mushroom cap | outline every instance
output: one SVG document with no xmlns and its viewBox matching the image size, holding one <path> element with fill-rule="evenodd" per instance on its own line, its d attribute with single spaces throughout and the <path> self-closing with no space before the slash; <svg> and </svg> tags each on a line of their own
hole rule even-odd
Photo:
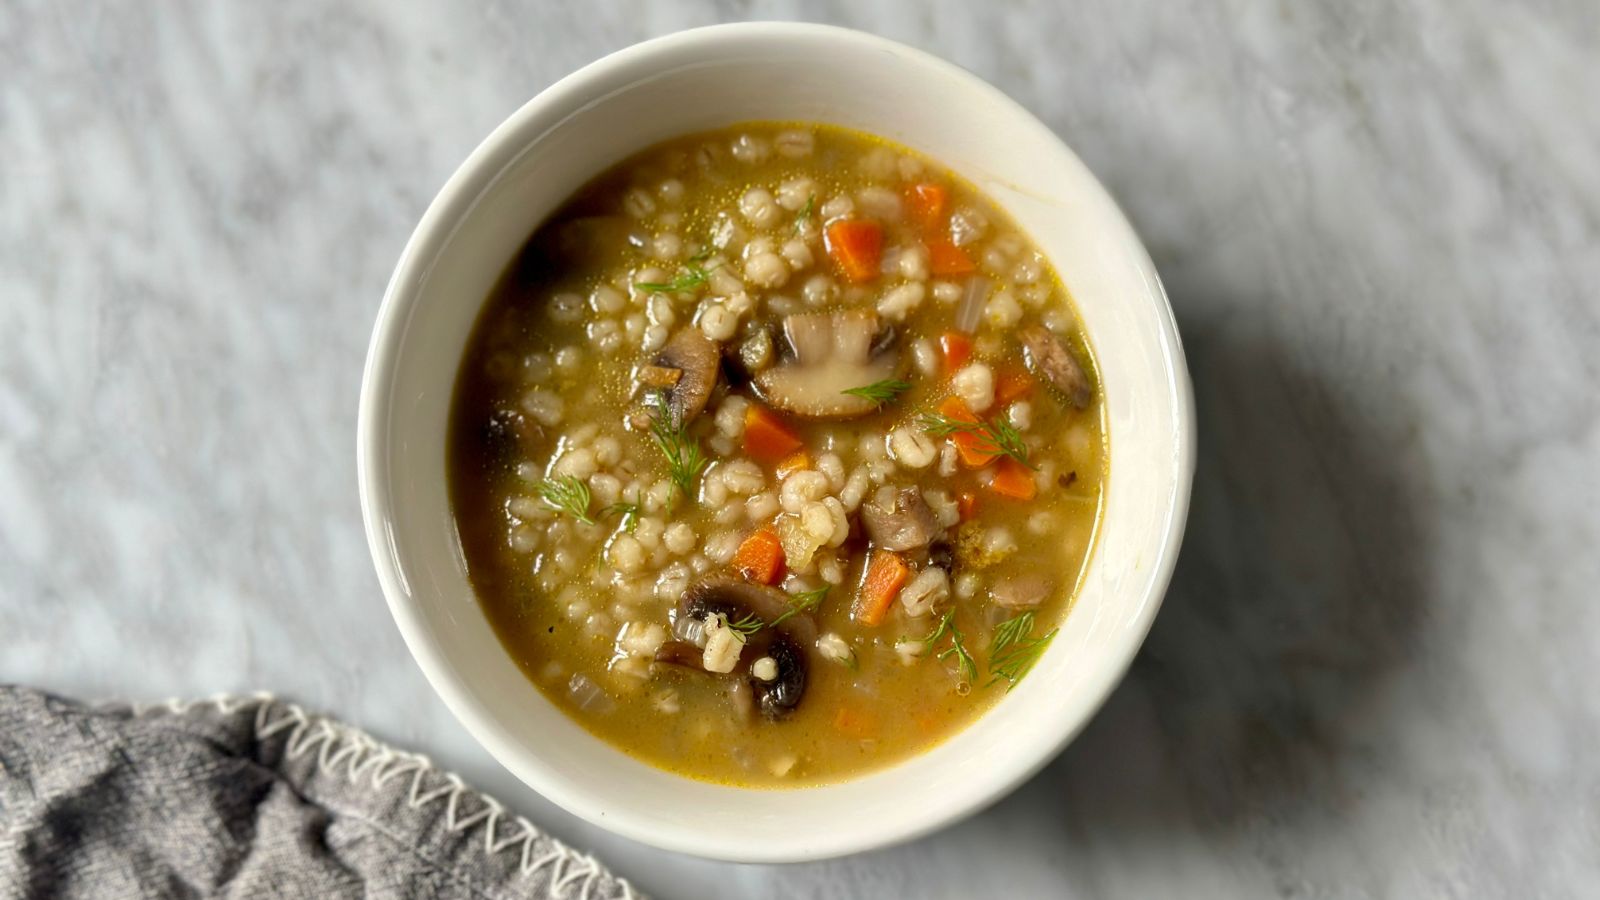
<svg viewBox="0 0 1600 900">
<path fill-rule="evenodd" d="M 785 317 L 784 332 L 793 357 L 759 374 L 754 383 L 763 400 L 773 407 L 807 418 L 850 418 L 869 414 L 878 408 L 878 401 L 844 392 L 895 377 L 899 363 L 887 342 L 876 342 L 879 335 L 878 315 L 870 310 L 858 309 L 825 313 L 799 313 Z"/>
<path fill-rule="evenodd" d="M 773 681 L 767 682 L 752 677 L 749 682 L 755 693 L 756 705 L 767 719 L 776 720 L 788 715 L 800 702 L 805 692 L 808 670 L 807 656 L 791 635 L 780 631 L 773 636 L 764 653 L 777 663 L 778 675 Z"/>
<path fill-rule="evenodd" d="M 666 392 L 669 411 L 675 422 L 687 423 L 696 417 L 705 409 L 719 376 L 721 355 L 719 345 L 705 336 L 701 329 L 686 325 L 673 335 L 646 368 L 651 369 L 679 370 L 681 374 L 671 386 L 656 388 Z"/>
<path fill-rule="evenodd" d="M 1041 324 L 1036 322 L 1023 327 L 1017 334 L 1023 346 L 1025 359 L 1029 367 L 1040 376 L 1065 400 L 1078 409 L 1086 408 L 1091 398 L 1090 384 L 1081 366 L 1060 339 Z"/>
<path fill-rule="evenodd" d="M 712 575 L 693 584 L 678 603 L 678 615 L 701 619 L 712 613 L 720 613 L 729 621 L 736 621 L 752 614 L 769 626 L 792 610 L 788 595 L 777 588 L 753 583 L 727 575 Z M 815 618 L 806 613 L 797 613 L 785 619 L 779 629 L 792 629 L 797 638 L 808 644 L 814 641 L 816 634 Z"/>
<path fill-rule="evenodd" d="M 703 650 L 694 644 L 684 640 L 673 639 L 663 642 L 656 652 L 654 658 L 655 662 L 670 664 L 703 671 Z"/>
<path fill-rule="evenodd" d="M 892 509 L 879 504 L 877 496 L 860 507 L 861 522 L 870 541 L 874 546 L 898 552 L 919 549 L 926 546 L 943 533 L 936 516 L 916 488 L 906 487 L 895 492 Z"/>
<path fill-rule="evenodd" d="M 736 621 L 748 614 L 761 618 L 766 625 L 748 638 L 734 674 L 743 678 L 756 706 L 768 720 L 777 720 L 789 714 L 801 701 L 806 687 L 809 664 L 805 648 L 816 641 L 815 619 L 804 613 L 791 615 L 775 628 L 772 623 L 791 610 L 787 595 L 774 588 L 742 581 L 728 576 L 713 576 L 697 583 L 686 592 L 677 609 L 678 615 L 700 618 L 719 613 L 730 621 Z M 701 650 L 686 641 L 673 640 L 664 643 L 656 655 L 656 661 L 704 672 Z M 750 674 L 751 662 L 763 656 L 771 656 L 778 666 L 778 675 L 773 681 L 763 681 Z"/>
</svg>

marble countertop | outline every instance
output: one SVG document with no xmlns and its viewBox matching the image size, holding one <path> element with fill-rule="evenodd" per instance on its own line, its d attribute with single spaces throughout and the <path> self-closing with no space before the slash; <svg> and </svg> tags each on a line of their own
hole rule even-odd
<svg viewBox="0 0 1600 900">
<path fill-rule="evenodd" d="M 0 678 L 93 698 L 142 699 L 268 689 L 422 751 L 662 897 L 1558 897 L 1600 885 L 1600 274 L 1600 7 L 1586 0 L 1513 5 L 1443 0 L 1397 4 L 885 4 L 672 2 L 649 4 L 267 3 L 139 5 L 0 1 Z M 353 466 L 357 388 L 370 325 L 392 263 L 431 195 L 480 138 L 523 101 L 579 64 L 651 35 L 748 14 L 828 20 L 881 33 L 949 57 L 1002 87 L 1062 134 L 1125 205 L 1169 285 L 1195 378 L 1202 433 L 1193 513 L 1175 584 L 1144 652 L 1100 716 L 1050 768 L 984 814 L 911 845 L 838 861 L 782 868 L 707 863 L 630 844 L 576 820 L 522 787 L 469 739 L 427 687 L 386 614 L 362 537 Z"/>
</svg>

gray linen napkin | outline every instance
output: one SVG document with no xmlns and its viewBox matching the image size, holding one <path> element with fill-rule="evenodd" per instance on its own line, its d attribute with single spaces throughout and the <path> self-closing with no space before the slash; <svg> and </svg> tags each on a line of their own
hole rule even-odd
<svg viewBox="0 0 1600 900">
<path fill-rule="evenodd" d="M 132 897 L 155 896 L 312 897 L 639 898 L 627 882 L 431 765 L 425 757 L 392 749 L 356 729 L 266 696 L 177 703 L 144 709 L 91 707 L 30 689 L 0 686 L 0 897 Z"/>
</svg>

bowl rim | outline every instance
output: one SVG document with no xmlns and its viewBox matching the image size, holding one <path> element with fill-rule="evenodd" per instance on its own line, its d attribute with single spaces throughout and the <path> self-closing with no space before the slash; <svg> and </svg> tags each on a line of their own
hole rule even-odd
<svg viewBox="0 0 1600 900">
<path fill-rule="evenodd" d="M 501 764 L 536 792 L 589 823 L 635 841 L 699 857 L 744 862 L 800 862 L 857 853 L 914 840 L 975 813 L 1005 797 L 1047 765 L 1093 719 L 1128 670 L 1148 634 L 1169 587 L 1186 526 L 1195 464 L 1195 416 L 1192 386 L 1170 301 L 1149 254 L 1120 207 L 1060 136 L 1002 90 L 957 65 L 925 51 L 869 33 L 832 25 L 789 22 L 744 22 L 699 27 L 670 33 L 619 49 L 568 74 L 528 100 L 491 131 L 458 166 L 428 206 L 403 249 L 382 297 L 363 370 L 357 422 L 357 476 L 364 529 L 385 601 L 407 647 L 429 683 L 467 732 Z M 1030 765 L 978 782 L 965 795 L 925 809 L 922 817 L 884 828 L 867 839 L 760 847 L 705 844 L 706 836 L 685 828 L 679 834 L 636 819 L 626 807 L 601 808 L 597 798 L 563 778 L 519 742 L 510 741 L 456 673 L 422 618 L 401 573 L 398 549 L 387 528 L 395 504 L 389 490 L 389 460 L 383 438 L 389 430 L 396 350 L 433 259 L 498 175 L 526 149 L 518 135 L 534 134 L 561 121 L 560 117 L 542 126 L 540 120 L 591 93 L 591 85 L 670 50 L 782 37 L 825 39 L 892 54 L 960 81 L 1025 122 L 1042 142 L 1082 169 L 1089 189 L 1103 196 L 1111 225 L 1150 287 L 1173 422 L 1174 486 L 1148 580 L 1119 658 L 1082 683 L 1083 716 L 1040 745 Z"/>
</svg>

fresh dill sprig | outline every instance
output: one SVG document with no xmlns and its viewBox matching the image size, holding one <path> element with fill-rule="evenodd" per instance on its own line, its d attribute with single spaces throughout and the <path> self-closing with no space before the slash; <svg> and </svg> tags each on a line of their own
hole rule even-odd
<svg viewBox="0 0 1600 900">
<path fill-rule="evenodd" d="M 816 194 L 811 194 L 796 216 L 796 220 L 794 228 L 794 234 L 799 235 L 803 232 L 806 221 L 810 219 L 815 209 Z"/>
<path fill-rule="evenodd" d="M 689 437 L 686 426 L 673 413 L 665 391 L 657 392 L 657 400 L 651 424 L 651 436 L 667 460 L 670 478 L 685 496 L 691 495 L 695 479 L 708 463 L 701 450 L 698 440 Z"/>
<path fill-rule="evenodd" d="M 939 437 L 945 437 L 959 433 L 974 434 L 980 442 L 973 448 L 989 454 L 1006 456 L 1031 469 L 1037 468 L 1028 461 L 1029 450 L 1020 432 L 1002 419 L 983 420 L 967 422 L 939 413 L 926 413 L 918 417 L 917 423 L 926 433 Z"/>
<path fill-rule="evenodd" d="M 964 645 L 964 635 L 952 622 L 950 626 L 952 646 L 938 654 L 938 658 L 942 660 L 954 654 L 957 660 L 958 668 L 964 681 L 969 685 L 975 681 L 977 673 L 975 661 Z"/>
<path fill-rule="evenodd" d="M 889 379 L 870 384 L 844 390 L 842 393 L 859 397 L 870 400 L 880 405 L 893 401 L 897 397 L 912 387 L 911 383 L 901 380 Z"/>
<path fill-rule="evenodd" d="M 1039 637 L 1032 636 L 1036 615 L 1031 611 L 1026 611 L 999 624 L 996 628 L 989 656 L 991 678 L 986 686 L 1005 680 L 1008 684 L 1007 690 L 1012 689 L 1035 665 L 1057 633 L 1058 629 L 1054 629 Z"/>
<path fill-rule="evenodd" d="M 620 524 L 625 532 L 631 534 L 636 530 L 639 517 L 639 507 L 637 503 L 617 502 L 607 507 L 601 511 L 601 515 L 620 514 Z"/>
<path fill-rule="evenodd" d="M 569 514 L 582 523 L 591 525 L 596 523 L 587 515 L 591 497 L 587 484 L 572 476 L 566 475 L 545 479 L 537 487 L 537 492 L 547 505 L 558 512 Z"/>
<path fill-rule="evenodd" d="M 713 254 L 713 249 L 708 244 L 705 248 L 688 258 L 688 262 L 692 264 L 706 261 Z"/>
<path fill-rule="evenodd" d="M 675 293 L 689 290 L 705 284 L 709 277 L 710 271 L 698 264 L 708 257 L 692 259 L 671 282 L 637 282 L 634 286 L 643 291 L 662 293 Z"/>
<path fill-rule="evenodd" d="M 942 660 L 954 656 L 962 679 L 969 685 L 975 681 L 977 672 L 975 661 L 965 646 L 963 633 L 954 622 L 954 609 L 945 612 L 932 632 L 920 641 L 924 646 L 925 652 L 930 651 L 947 635 L 950 639 L 950 646 L 937 654 L 936 658 Z"/>
<path fill-rule="evenodd" d="M 924 413 L 917 418 L 917 422 L 924 432 L 937 437 L 945 437 L 958 433 L 965 433 L 973 431 L 979 427 L 977 423 L 967 422 L 957 420 L 940 413 Z"/>
<path fill-rule="evenodd" d="M 1001 453 L 1032 469 L 1036 468 L 1028 462 L 1028 448 L 1020 432 L 1002 418 L 996 418 L 989 421 L 985 435 Z"/>
<path fill-rule="evenodd" d="M 814 590 L 801 592 L 791 595 L 788 601 L 790 607 L 770 624 L 774 627 L 800 613 L 813 611 L 822 603 L 830 589 L 828 585 Z"/>
<path fill-rule="evenodd" d="M 750 612 L 736 621 L 725 619 L 726 627 L 735 632 L 745 636 L 753 635 L 767 624 L 761 619 Z"/>
<path fill-rule="evenodd" d="M 1015 616 L 1000 623 L 996 627 L 990 653 L 991 657 L 1001 654 L 1031 633 L 1035 620 L 1035 614 L 1032 610 L 1022 612 Z"/>
</svg>

